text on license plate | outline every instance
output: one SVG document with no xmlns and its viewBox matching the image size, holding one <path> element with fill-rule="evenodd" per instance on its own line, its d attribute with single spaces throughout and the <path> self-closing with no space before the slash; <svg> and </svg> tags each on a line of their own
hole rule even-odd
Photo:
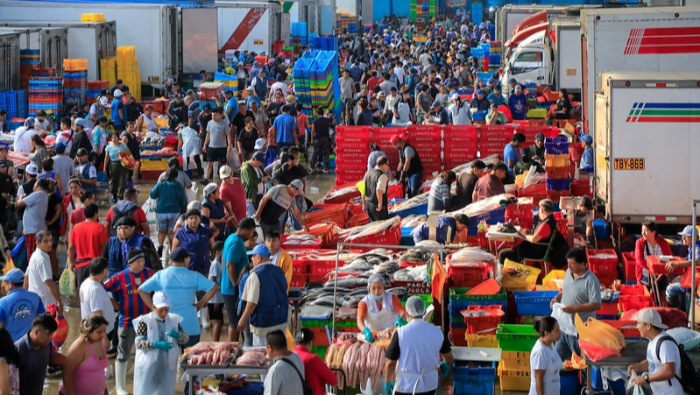
<svg viewBox="0 0 700 395">
<path fill-rule="evenodd" d="M 645 170 L 645 158 L 614 158 L 614 170 Z"/>
</svg>

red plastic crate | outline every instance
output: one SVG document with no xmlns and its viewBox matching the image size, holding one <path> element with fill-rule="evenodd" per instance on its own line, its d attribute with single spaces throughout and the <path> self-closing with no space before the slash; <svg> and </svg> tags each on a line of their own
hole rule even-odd
<svg viewBox="0 0 700 395">
<path fill-rule="evenodd" d="M 602 302 L 601 305 L 601 309 L 596 310 L 596 315 L 601 316 L 617 316 L 619 311 L 619 308 L 618 303 L 612 303 Z"/>
<path fill-rule="evenodd" d="M 461 139 L 463 138 L 476 141 L 478 138 L 478 127 L 474 126 L 450 125 L 446 125 L 442 127 L 445 140 L 452 139 Z"/>
<path fill-rule="evenodd" d="M 421 136 L 433 136 L 439 138 L 442 132 L 442 127 L 435 125 L 411 125 L 406 128 L 408 137 L 411 138 L 413 135 L 414 137 Z"/>
<path fill-rule="evenodd" d="M 454 346 L 461 347 L 467 347 L 466 338 L 466 334 L 467 328 L 455 328 L 450 325 L 450 329 L 449 336 L 451 341 Z"/>
<path fill-rule="evenodd" d="M 637 261 L 634 256 L 634 252 L 622 252 L 622 261 L 625 271 L 625 281 L 637 281 L 635 270 L 637 266 Z"/>
<path fill-rule="evenodd" d="M 451 281 L 454 287 L 475 287 L 488 279 L 492 273 L 493 269 L 492 265 L 489 263 L 485 263 L 480 265 L 470 266 L 453 266 L 448 264 L 448 277 Z"/>
<path fill-rule="evenodd" d="M 308 273 L 315 275 L 325 275 L 335 270 L 335 266 L 336 264 L 335 260 L 312 260 L 307 260 L 308 266 Z M 346 261 L 339 261 L 338 263 L 339 267 L 345 266 Z"/>
<path fill-rule="evenodd" d="M 499 138 L 503 139 L 508 138 L 509 143 L 515 131 L 515 125 L 484 125 L 480 127 L 480 139 L 492 139 Z"/>
<path fill-rule="evenodd" d="M 500 305 L 481 306 L 477 305 L 470 305 L 466 310 L 462 310 L 461 313 L 467 326 L 466 334 L 495 334 L 497 328 L 502 318 L 505 314 Z M 477 311 L 485 312 L 489 315 L 476 316 L 472 317 L 465 315 Z"/>
<path fill-rule="evenodd" d="M 293 262 L 293 276 L 298 274 L 301 275 L 306 275 L 308 272 L 308 261 L 304 259 L 295 259 L 291 262 Z"/>
<path fill-rule="evenodd" d="M 636 327 L 637 322 L 628 320 L 601 320 L 601 322 L 605 323 L 617 329 L 622 333 L 625 338 L 640 338 L 641 336 L 640 332 Z"/>
<path fill-rule="evenodd" d="M 578 197 L 581 196 L 587 196 L 593 199 L 593 193 L 588 180 L 574 180 L 571 185 L 572 191 L 572 196 Z"/>
<path fill-rule="evenodd" d="M 316 224 L 322 223 L 333 222 L 343 229 L 349 217 L 348 208 L 348 204 L 317 204 L 313 206 L 316 210 L 306 213 L 306 223 L 309 227 Z"/>
<path fill-rule="evenodd" d="M 365 225 L 369 223 L 369 215 L 363 212 L 361 213 L 357 213 L 350 217 L 346 223 L 346 227 L 349 228 Z"/>
<path fill-rule="evenodd" d="M 547 191 L 545 183 L 518 190 L 518 196 L 525 197 L 546 196 Z M 532 204 L 535 204 L 534 200 Z"/>
<path fill-rule="evenodd" d="M 666 269 L 666 263 L 660 261 L 658 256 L 648 256 L 646 260 L 647 266 L 652 274 L 683 274 L 686 268 L 681 267 L 676 269 L 669 273 Z M 676 259 L 680 261 L 682 259 Z"/>
<path fill-rule="evenodd" d="M 306 284 L 306 278 L 307 278 L 306 274 L 298 274 L 294 273 L 292 276 L 292 280 L 290 284 L 290 288 L 303 288 Z"/>
<path fill-rule="evenodd" d="M 357 238 L 346 242 L 352 244 L 360 244 L 383 245 L 399 245 L 401 238 L 401 229 L 400 225 L 387 229 L 383 232 L 379 234 Z M 362 251 L 366 250 L 370 250 L 372 248 L 364 247 L 352 247 Z"/>
<path fill-rule="evenodd" d="M 533 203 L 524 203 L 522 204 L 510 204 L 506 206 L 505 215 L 505 221 L 511 221 L 515 225 L 517 225 L 527 229 L 532 229 L 534 219 L 533 218 Z"/>
<path fill-rule="evenodd" d="M 609 249 L 587 249 L 586 251 L 589 268 L 595 273 L 599 272 L 604 273 L 608 273 L 613 272 L 617 273 L 618 258 L 615 250 Z M 613 256 L 609 258 L 595 258 L 594 256 L 598 254 L 607 254 Z"/>
<path fill-rule="evenodd" d="M 285 250 L 293 250 L 297 251 L 304 250 L 316 250 L 321 248 L 322 241 L 319 237 L 315 240 L 315 244 L 306 244 L 302 245 L 294 244 L 288 244 L 287 241 L 291 235 L 281 235 L 281 248 Z"/>
<path fill-rule="evenodd" d="M 404 192 L 403 185 L 401 184 L 395 184 L 397 185 L 392 185 L 388 186 L 387 191 L 387 199 L 388 201 L 394 198 L 399 198 L 399 199 L 404 197 Z"/>
<path fill-rule="evenodd" d="M 310 327 L 306 328 L 312 331 L 314 335 L 313 339 L 313 344 L 316 346 L 329 346 L 330 344 L 327 333 L 325 327 Z"/>
<path fill-rule="evenodd" d="M 639 310 L 644 308 L 653 307 L 654 303 L 651 294 L 645 295 L 620 295 L 618 299 L 619 304 L 619 308 L 621 312 L 625 312 L 629 310 Z"/>
</svg>

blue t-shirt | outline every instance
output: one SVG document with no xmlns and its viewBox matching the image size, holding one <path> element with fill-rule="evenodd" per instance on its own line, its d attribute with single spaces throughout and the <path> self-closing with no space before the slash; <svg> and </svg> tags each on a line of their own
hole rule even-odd
<svg viewBox="0 0 700 395">
<path fill-rule="evenodd" d="M 296 127 L 296 123 L 295 119 L 290 114 L 283 114 L 275 118 L 273 125 L 276 129 L 277 136 L 276 136 L 278 144 L 290 144 L 294 143 L 293 131 Z"/>
<path fill-rule="evenodd" d="M 502 105 L 507 105 L 507 103 L 505 99 L 502 94 L 498 94 L 492 93 L 487 96 L 487 100 L 494 103 L 499 106 Z"/>
<path fill-rule="evenodd" d="M 236 286 L 231 282 L 226 269 L 227 262 L 232 262 L 235 266 L 237 274 L 241 273 L 244 268 L 249 264 L 249 261 L 244 242 L 237 234 L 232 234 L 226 240 L 224 246 L 223 255 L 221 285 L 221 293 L 224 295 L 236 295 Z"/>
<path fill-rule="evenodd" d="M 449 216 L 442 216 L 438 218 L 438 225 L 436 233 L 436 239 L 435 241 L 441 244 L 451 243 L 457 233 L 455 217 Z M 414 235 L 414 241 L 417 245 L 420 241 L 429 240 L 429 228 L 425 222 L 414 229 L 413 233 Z M 451 229 L 449 238 L 451 239 L 448 240 L 448 229 Z"/>
<path fill-rule="evenodd" d="M 258 103 L 258 107 L 261 108 L 262 108 L 262 103 L 261 99 L 257 96 L 248 96 L 245 100 L 246 105 L 249 109 L 250 108 L 250 104 L 252 101 L 256 101 Z"/>
<path fill-rule="evenodd" d="M 509 171 L 512 175 L 514 168 L 514 167 L 519 161 L 519 156 L 516 149 L 513 145 L 509 143 L 505 146 L 504 151 L 504 161 L 506 165 L 509 165 L 509 160 L 514 160 L 513 167 L 509 167 Z"/>
<path fill-rule="evenodd" d="M 149 293 L 157 291 L 163 292 L 170 300 L 171 305 L 170 310 L 172 313 L 180 315 L 183 319 L 181 326 L 190 336 L 195 336 L 201 333 L 200 325 L 197 315 L 197 311 L 194 305 L 197 291 L 209 292 L 215 285 L 215 283 L 196 271 L 189 270 L 188 268 L 171 266 L 166 269 L 158 271 L 148 280 L 139 287 L 139 289 Z"/>
<path fill-rule="evenodd" d="M 586 147 L 582 155 L 580 163 L 580 169 L 583 170 L 589 171 L 593 171 L 593 162 L 594 158 L 593 149 L 590 145 L 589 147 Z"/>
<path fill-rule="evenodd" d="M 205 276 L 208 276 L 211 262 L 209 259 L 210 245 L 210 241 L 212 234 L 211 230 L 207 227 L 199 226 L 196 231 L 192 231 L 190 227 L 186 225 L 175 233 L 175 237 L 180 241 L 180 246 L 186 250 L 190 256 L 190 263 L 188 268 L 198 272 Z"/>
<path fill-rule="evenodd" d="M 238 102 L 235 97 L 233 97 L 227 101 L 224 108 L 225 113 L 228 114 L 229 110 L 230 108 L 231 110 L 230 120 L 232 120 L 234 116 L 238 113 Z"/>
<path fill-rule="evenodd" d="M 39 314 L 45 312 L 44 306 L 40 298 L 36 293 L 21 288 L 13 290 L 0 300 L 0 322 L 3 322 L 3 326 L 10 334 L 13 341 L 17 341 L 30 331 L 33 319 Z"/>
<path fill-rule="evenodd" d="M 509 101 L 509 108 L 511 112 L 512 118 L 515 120 L 525 120 L 526 116 L 526 113 L 528 109 L 526 96 L 523 94 L 519 95 L 511 94 Z"/>
<path fill-rule="evenodd" d="M 116 146 L 115 147 L 112 143 L 106 145 L 105 149 L 110 158 L 111 161 L 114 162 L 119 163 L 121 160 L 118 155 L 121 151 L 127 148 L 126 146 L 123 142 Z"/>
</svg>

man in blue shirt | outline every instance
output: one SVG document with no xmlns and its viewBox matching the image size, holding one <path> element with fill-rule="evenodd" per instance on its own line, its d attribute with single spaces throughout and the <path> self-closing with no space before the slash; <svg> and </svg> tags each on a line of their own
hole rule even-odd
<svg viewBox="0 0 700 395">
<path fill-rule="evenodd" d="M 505 105 L 507 106 L 508 104 L 506 100 L 502 94 L 501 89 L 502 89 L 500 84 L 496 84 L 494 87 L 494 91 L 488 95 L 487 99 L 488 99 L 490 103 L 494 103 L 498 106 Z"/>
<path fill-rule="evenodd" d="M 227 238 L 224 245 L 222 266 L 223 272 L 221 279 L 221 291 L 229 319 L 228 334 L 228 340 L 232 342 L 238 340 L 238 333 L 237 329 L 238 319 L 238 298 L 237 285 L 239 281 L 239 277 L 244 268 L 249 265 L 249 260 L 244 243 L 248 240 L 256 233 L 256 226 L 255 221 L 251 218 L 245 218 L 240 221 L 236 233 Z"/>
<path fill-rule="evenodd" d="M 0 280 L 5 281 L 5 291 L 7 294 L 4 298 L 0 299 L 0 327 L 4 327 L 10 334 L 13 341 L 17 341 L 30 331 L 34 318 L 45 311 L 41 298 L 36 293 L 25 290 L 23 286 L 24 278 L 24 273 L 19 269 L 16 268 L 11 270 L 5 275 L 0 278 Z"/>
<path fill-rule="evenodd" d="M 296 120 L 290 114 L 290 108 L 287 104 L 282 107 L 282 114 L 274 119 L 273 128 L 275 133 L 277 145 L 280 149 L 286 146 L 289 147 L 300 145 L 298 140 Z"/>
<path fill-rule="evenodd" d="M 581 136 L 582 145 L 584 149 L 581 159 L 579 169 L 588 172 L 593 172 L 593 167 L 594 155 L 592 146 L 593 142 L 592 136 L 588 134 Z"/>
<path fill-rule="evenodd" d="M 234 116 L 238 113 L 238 102 L 236 98 L 234 98 L 233 91 L 228 90 L 224 92 L 224 96 L 226 100 L 226 103 L 224 108 L 229 121 L 232 121 Z"/>
<path fill-rule="evenodd" d="M 172 266 L 156 273 L 137 289 L 143 301 L 151 310 L 155 310 L 150 294 L 157 291 L 163 292 L 171 301 L 171 312 L 180 315 L 183 319 L 181 326 L 190 336 L 188 342 L 182 346 L 182 350 L 199 342 L 201 331 L 200 325 L 197 315 L 197 311 L 206 306 L 208 302 L 220 289 L 219 285 L 197 272 L 188 269 L 190 255 L 185 249 L 178 247 L 172 251 L 170 258 Z M 196 293 L 202 291 L 207 293 L 195 303 Z"/>
<path fill-rule="evenodd" d="M 511 175 L 514 173 L 514 169 L 519 160 L 518 150 L 521 145 L 525 142 L 525 137 L 523 133 L 518 132 L 514 134 L 511 142 L 505 146 L 504 151 L 504 161 L 508 168 L 508 170 Z"/>
<path fill-rule="evenodd" d="M 426 240 L 432 240 L 444 245 L 445 244 L 454 244 L 457 240 L 457 234 L 468 228 L 469 224 L 469 219 L 467 215 L 462 213 L 451 216 L 447 215 L 438 217 L 437 225 L 431 233 L 431 227 L 427 222 L 420 225 L 413 230 L 414 243 L 416 244 Z"/>
<path fill-rule="evenodd" d="M 696 265 L 700 265 L 700 242 L 697 238 L 699 233 L 696 229 L 696 238 L 694 242 L 692 237 L 693 229 L 692 225 L 688 225 L 679 234 L 682 238 L 683 244 L 689 247 L 686 259 L 685 261 L 675 261 L 667 263 L 666 267 L 667 271 L 672 272 L 679 268 L 692 266 L 692 260 L 693 246 L 694 244 L 695 252 Z M 685 310 L 685 292 L 689 292 L 691 290 L 682 288 L 680 281 L 681 276 L 679 276 L 673 281 L 669 279 L 672 283 L 668 285 L 665 292 L 666 300 L 669 306 L 672 307 Z"/>
<path fill-rule="evenodd" d="M 522 91 L 522 87 L 520 85 L 516 85 L 513 92 L 510 96 L 508 103 L 511 113 L 513 120 L 525 120 L 528 108 L 527 103 L 527 98 Z"/>
<path fill-rule="evenodd" d="M 191 209 L 186 212 L 185 217 L 186 225 L 175 233 L 173 240 L 173 247 L 183 247 L 190 255 L 190 264 L 189 269 L 196 271 L 208 278 L 211 262 L 209 258 L 210 250 L 214 243 L 214 239 L 213 234 L 209 227 L 201 226 L 201 210 Z"/>
</svg>

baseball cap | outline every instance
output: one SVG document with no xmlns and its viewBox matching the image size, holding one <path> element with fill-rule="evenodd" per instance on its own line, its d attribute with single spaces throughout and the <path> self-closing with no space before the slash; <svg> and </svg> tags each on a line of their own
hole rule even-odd
<svg viewBox="0 0 700 395">
<path fill-rule="evenodd" d="M 0 280 L 6 281 L 14 284 L 21 283 L 24 281 L 24 274 L 21 269 L 16 268 L 11 270 L 5 274 L 6 275 L 0 277 Z"/>
<path fill-rule="evenodd" d="M 588 144 L 592 144 L 593 140 L 592 136 L 591 136 L 588 134 L 584 135 L 581 138 L 582 141 L 587 143 Z"/>
<path fill-rule="evenodd" d="M 402 140 L 402 137 L 398 135 L 393 135 L 390 140 L 390 142 L 392 145 L 398 143 L 398 141 Z"/>
<path fill-rule="evenodd" d="M 545 139 L 545 137 L 543 133 L 537 133 L 535 137 L 535 141 L 544 141 Z"/>
<path fill-rule="evenodd" d="M 26 169 L 26 173 L 32 175 L 36 176 L 38 173 L 38 167 L 34 164 L 29 164 Z"/>
<path fill-rule="evenodd" d="M 441 105 L 440 101 L 436 100 L 434 103 L 433 101 L 432 108 L 440 107 Z"/>
<path fill-rule="evenodd" d="M 253 154 L 252 159 L 262 163 L 266 162 L 265 161 L 265 155 L 261 152 L 255 152 L 257 153 Z"/>
<path fill-rule="evenodd" d="M 225 179 L 231 177 L 233 173 L 231 168 L 227 165 L 223 165 L 219 170 L 219 175 L 221 179 Z"/>
<path fill-rule="evenodd" d="M 100 103 L 102 106 L 106 106 L 108 104 L 109 100 L 107 97 L 103 96 L 100 99 Z"/>
<path fill-rule="evenodd" d="M 137 225 L 136 221 L 133 217 L 129 216 L 125 216 L 121 218 L 120 218 L 115 225 L 118 227 L 119 226 L 123 226 L 136 227 Z"/>
<path fill-rule="evenodd" d="M 74 122 L 74 123 L 83 127 L 84 128 L 86 128 L 87 127 L 87 123 L 85 119 L 83 118 L 76 118 Z"/>
<path fill-rule="evenodd" d="M 118 89 L 115 89 L 113 96 L 116 98 L 120 98 L 124 95 L 123 94 L 122 90 Z"/>
<path fill-rule="evenodd" d="M 171 306 L 169 298 L 163 293 L 159 291 L 155 292 L 152 299 L 154 307 L 158 308 L 169 307 Z"/>
<path fill-rule="evenodd" d="M 249 86 L 245 89 L 248 91 L 253 91 L 256 89 L 252 86 Z"/>
<path fill-rule="evenodd" d="M 262 257 L 268 257 L 270 256 L 270 252 L 268 248 L 268 247 L 263 244 L 257 244 L 253 249 L 253 250 L 247 252 L 247 254 L 251 256 L 254 255 L 258 255 Z"/>
<path fill-rule="evenodd" d="M 170 257 L 171 261 L 177 262 L 181 263 L 185 261 L 186 258 L 190 257 L 189 253 L 183 248 L 181 247 L 177 247 L 171 252 Z"/>
<path fill-rule="evenodd" d="M 261 150 L 265 145 L 265 139 L 262 138 L 258 138 L 255 142 L 254 150 Z"/>
<path fill-rule="evenodd" d="M 290 184 L 290 185 L 300 191 L 303 191 L 304 187 L 302 181 L 298 179 L 294 179 Z"/>
<path fill-rule="evenodd" d="M 81 149 L 78 149 L 76 154 L 77 156 L 81 156 L 88 155 L 88 151 L 84 148 L 79 148 Z"/>
<path fill-rule="evenodd" d="M 678 233 L 681 236 L 688 237 L 692 237 L 693 227 L 692 225 L 687 225 L 683 230 L 682 232 Z M 696 236 L 698 234 L 697 230 L 696 232 Z"/>
<path fill-rule="evenodd" d="M 519 81 L 512 77 L 510 77 L 510 79 L 508 81 L 509 84 L 517 84 L 518 82 Z"/>
<path fill-rule="evenodd" d="M 457 93 L 453 94 L 450 98 L 450 100 L 459 100 L 460 98 L 459 94 L 455 94 Z"/>
<path fill-rule="evenodd" d="M 637 321 L 640 323 L 649 324 L 659 329 L 666 329 L 669 327 L 663 324 L 661 318 L 660 314 L 655 310 L 650 308 L 646 308 L 639 311 L 637 315 Z"/>
<path fill-rule="evenodd" d="M 106 116 L 102 115 L 103 116 L 98 117 L 97 122 L 98 120 L 98 123 L 106 122 L 110 122 L 109 121 Z"/>
<path fill-rule="evenodd" d="M 477 92 L 477 95 L 485 96 L 485 91 L 483 89 L 479 89 Z"/>
</svg>

